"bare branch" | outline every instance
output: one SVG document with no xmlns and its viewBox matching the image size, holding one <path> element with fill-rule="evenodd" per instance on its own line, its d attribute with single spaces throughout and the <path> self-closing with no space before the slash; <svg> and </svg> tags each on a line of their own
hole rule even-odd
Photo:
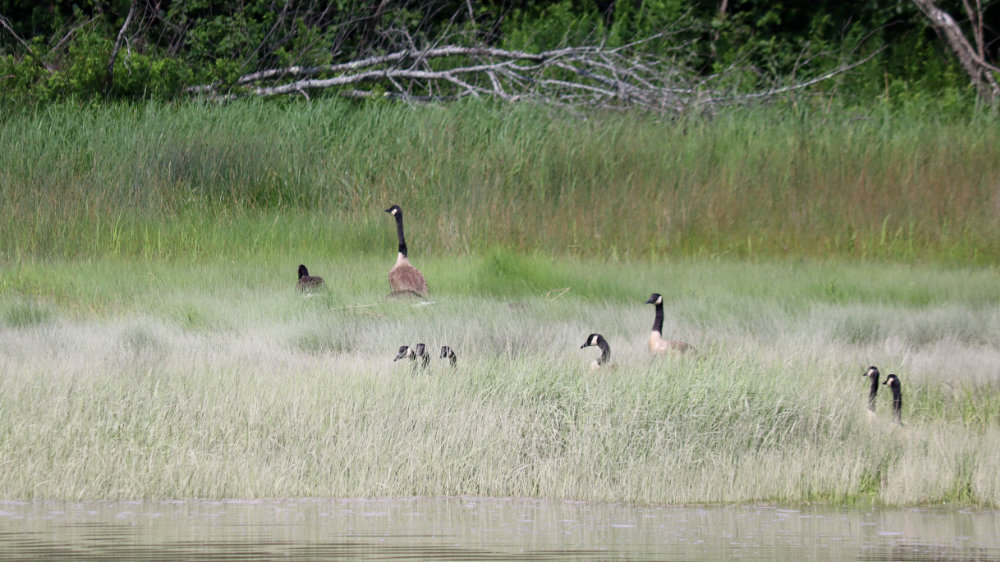
<svg viewBox="0 0 1000 562">
<path fill-rule="evenodd" d="M 794 91 L 801 90 L 825 81 L 859 66 L 867 62 L 879 54 L 885 48 L 882 48 L 862 59 L 853 63 L 841 66 L 833 70 L 815 78 L 801 82 L 778 88 L 771 89 L 766 91 L 727 98 L 710 98 L 708 101 L 716 103 L 724 101 L 733 101 L 737 100 L 748 101 L 763 98 L 772 97 Z"/>
<path fill-rule="evenodd" d="M 458 99 L 462 97 L 493 97 L 509 102 L 538 101 L 576 110 L 584 106 L 613 109 L 640 108 L 657 112 L 681 113 L 692 109 L 742 103 L 771 98 L 820 83 L 869 61 L 875 54 L 853 63 L 843 65 L 818 77 L 780 88 L 738 96 L 713 90 L 710 86 L 719 76 L 699 76 L 668 58 L 659 58 L 630 47 L 573 46 L 534 53 L 479 46 L 440 45 L 424 49 L 408 48 L 389 53 L 331 65 L 272 69 L 244 75 L 236 83 L 243 88 L 222 96 L 213 84 L 190 87 L 188 93 L 208 95 L 214 99 L 229 99 L 240 96 L 271 96 L 305 92 L 311 90 L 337 88 L 340 95 L 356 98 L 373 96 L 371 85 L 380 84 L 386 91 L 385 96 L 410 102 Z M 635 46 L 666 36 L 659 34 L 631 43 Z"/>
<path fill-rule="evenodd" d="M 1000 69 L 984 60 L 982 54 L 982 39 L 975 30 L 974 34 L 980 46 L 978 50 L 971 45 L 963 33 L 961 28 L 949 13 L 937 7 L 932 0 L 913 0 L 918 7 L 929 19 L 931 24 L 944 38 L 961 65 L 980 94 L 992 103 L 1000 99 L 1000 84 L 992 73 L 1000 71 Z M 971 17 L 971 8 L 966 2 L 966 9 L 970 11 Z M 972 17 L 973 25 L 976 26 L 976 18 Z M 980 19 L 983 13 L 979 11 Z"/>
<path fill-rule="evenodd" d="M 114 64 L 119 51 L 127 29 L 133 17 L 138 0 L 132 0 L 130 4 L 130 8 L 123 24 L 118 33 L 110 56 L 106 74 L 106 95 L 110 93 L 113 83 Z"/>
<path fill-rule="evenodd" d="M 6 29 L 25 50 L 30 57 L 38 63 L 41 67 L 50 72 L 54 70 L 51 66 L 44 62 L 31 48 L 29 44 L 18 35 L 10 24 L 6 17 L 0 14 L 0 26 Z"/>
</svg>

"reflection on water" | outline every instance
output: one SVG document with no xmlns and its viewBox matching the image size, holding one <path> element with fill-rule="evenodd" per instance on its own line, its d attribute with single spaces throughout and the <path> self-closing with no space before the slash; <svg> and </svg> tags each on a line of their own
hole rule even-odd
<svg viewBox="0 0 1000 562">
<path fill-rule="evenodd" d="M 125 559 L 268 560 L 272 559 L 409 560 L 697 560 L 726 559 L 811 560 L 1000 560 L 1000 513 L 969 510 L 818 508 L 788 509 L 754 506 L 696 507 L 640 507 L 589 503 L 460 497 L 362 500 L 316 499 L 261 501 L 63 502 L 0 502 L 0 560 Z"/>
</svg>

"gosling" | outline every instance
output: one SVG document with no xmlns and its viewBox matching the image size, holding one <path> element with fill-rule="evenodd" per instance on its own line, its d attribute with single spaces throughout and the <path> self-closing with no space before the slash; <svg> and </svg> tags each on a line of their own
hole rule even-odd
<svg viewBox="0 0 1000 562">
<path fill-rule="evenodd" d="M 453 350 L 448 346 L 442 346 L 439 358 L 448 360 L 452 368 L 456 367 L 457 360 L 457 356 Z"/>
<path fill-rule="evenodd" d="M 416 357 L 416 353 L 413 349 L 406 345 L 402 345 L 399 349 L 397 354 L 393 361 L 397 361 L 401 359 L 406 358 L 410 359 L 411 361 L 415 361 Z"/>
<path fill-rule="evenodd" d="M 430 359 L 430 355 L 427 351 L 426 347 L 424 343 L 418 343 L 415 347 L 414 351 L 415 355 L 414 359 L 419 359 L 421 369 L 426 369 L 429 363 Z"/>
</svg>

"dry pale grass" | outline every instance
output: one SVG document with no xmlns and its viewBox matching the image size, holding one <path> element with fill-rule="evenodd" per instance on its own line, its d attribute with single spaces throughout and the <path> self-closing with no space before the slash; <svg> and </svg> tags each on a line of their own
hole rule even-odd
<svg viewBox="0 0 1000 562">
<path fill-rule="evenodd" d="M 307 298 L 294 291 L 293 269 L 260 261 L 234 271 L 229 263 L 147 264 L 141 288 L 119 282 L 125 263 L 28 264 L 5 271 L 6 290 L 0 294 L 0 488 L 5 499 L 45 498 L 334 497 L 472 494 L 654 503 L 776 501 L 813 501 L 915 504 L 951 501 L 1000 506 L 996 451 L 1000 450 L 1000 351 L 1000 309 L 988 302 L 993 272 L 885 268 L 854 289 L 830 292 L 828 279 L 854 279 L 854 266 L 686 262 L 664 267 L 616 264 L 613 279 L 602 279 L 594 263 L 535 265 L 538 282 L 553 289 L 498 298 L 454 289 L 476 278 L 486 288 L 489 259 L 454 261 L 430 304 L 383 301 L 381 284 L 361 290 L 372 262 L 323 264 L 356 279 Z M 651 359 L 644 349 L 654 310 L 643 302 L 653 289 L 669 295 L 664 332 L 698 347 L 696 358 Z M 889 392 L 881 391 L 875 423 L 863 412 L 868 383 L 861 375 L 870 363 L 901 376 L 905 395 L 902 428 L 891 424 Z M 455 370 L 435 358 L 426 373 L 392 360 L 399 344 L 455 348 L 460 356 Z M 578 347 L 595 330 L 610 340 L 614 368 L 596 374 L 585 369 L 597 351 Z M 586 278 L 581 292 L 608 285 L 616 298 L 582 298 L 556 283 Z M 432 281 L 444 264 L 428 260 L 426 272 Z M 896 292 L 901 277 L 913 285 Z"/>
</svg>

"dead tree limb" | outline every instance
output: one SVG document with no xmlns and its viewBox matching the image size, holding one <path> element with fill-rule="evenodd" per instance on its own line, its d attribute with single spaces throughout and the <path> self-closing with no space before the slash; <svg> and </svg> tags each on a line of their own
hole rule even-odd
<svg viewBox="0 0 1000 562">
<path fill-rule="evenodd" d="M 131 0 L 130 7 L 124 22 L 118 33 L 110 56 L 107 68 L 105 82 L 106 80 L 105 95 L 110 94 L 113 83 L 114 64 L 126 33 L 128 27 L 133 17 L 138 0 Z"/>
<path fill-rule="evenodd" d="M 255 72 L 239 77 L 234 90 L 222 92 L 217 85 L 203 85 L 187 88 L 189 93 L 206 95 L 214 99 L 231 99 L 243 96 L 271 96 L 304 93 L 311 90 L 336 89 L 342 95 L 354 98 L 377 95 L 410 101 L 449 100 L 467 97 L 492 97 L 509 102 L 538 101 L 573 108 L 586 106 L 612 109 L 639 108 L 664 113 L 677 113 L 714 106 L 738 104 L 770 98 L 814 85 L 864 64 L 875 55 L 841 66 L 818 77 L 752 94 L 736 95 L 710 88 L 714 77 L 700 77 L 668 57 L 654 56 L 634 48 L 649 39 L 616 48 L 593 46 L 568 47 L 535 53 L 494 48 L 447 45 L 420 50 L 411 48 L 337 64 L 307 67 L 298 66 Z M 680 59 L 682 45 L 676 48 Z"/>
<path fill-rule="evenodd" d="M 30 45 L 15 32 L 8 19 L 2 15 L 0 15 L 0 25 L 9 32 L 20 45 L 24 48 L 26 53 L 41 67 L 50 72 L 54 71 L 53 67 L 48 64 L 44 61 L 31 49 Z"/>
<path fill-rule="evenodd" d="M 993 73 L 1000 73 L 1000 68 L 989 63 L 983 58 L 984 48 L 982 41 L 982 34 L 974 29 L 974 35 L 978 45 L 978 49 L 971 44 L 965 36 L 961 28 L 950 14 L 936 6 L 932 0 L 913 0 L 919 9 L 925 14 L 936 31 L 943 37 L 982 98 L 988 103 L 992 104 L 1000 100 L 1000 84 Z M 967 5 L 974 28 L 976 27 L 976 18 L 971 12 L 971 8 Z M 980 4 L 979 20 L 981 21 L 982 13 Z"/>
</svg>

